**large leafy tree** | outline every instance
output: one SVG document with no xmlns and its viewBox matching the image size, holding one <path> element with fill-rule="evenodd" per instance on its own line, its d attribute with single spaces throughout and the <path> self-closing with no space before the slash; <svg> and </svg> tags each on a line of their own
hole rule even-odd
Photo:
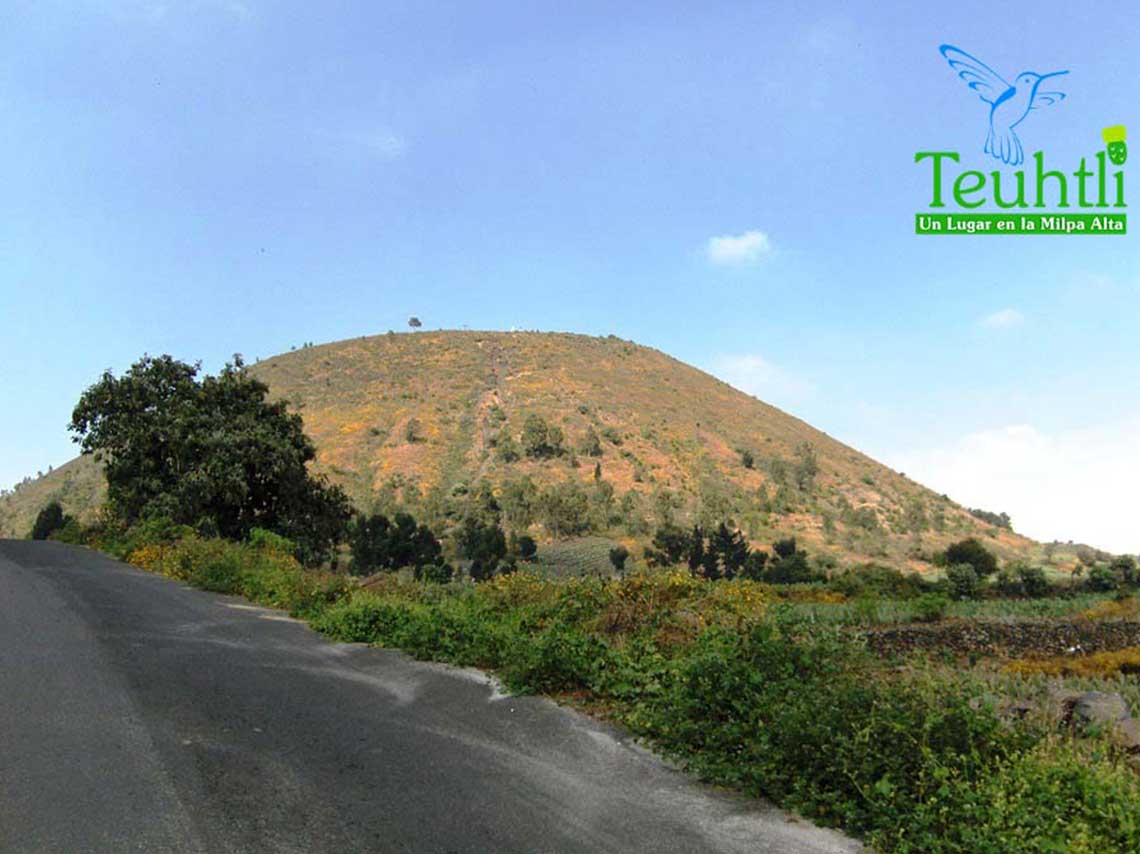
<svg viewBox="0 0 1140 854">
<path fill-rule="evenodd" d="M 188 525 L 210 520 L 223 537 L 244 538 L 254 526 L 274 531 L 297 542 L 302 558 L 311 564 L 323 560 L 343 537 L 350 514 L 349 501 L 340 489 L 309 473 L 307 463 L 315 457 L 315 449 L 304 433 L 300 416 L 289 412 L 285 402 L 267 400 L 268 387 L 248 374 L 239 356 L 216 376 L 199 377 L 200 368 L 168 357 L 143 357 L 119 378 L 108 371 L 81 396 L 69 425 L 84 454 L 92 454 L 104 461 L 111 507 L 127 524 L 149 517 L 166 517 Z"/>
</svg>

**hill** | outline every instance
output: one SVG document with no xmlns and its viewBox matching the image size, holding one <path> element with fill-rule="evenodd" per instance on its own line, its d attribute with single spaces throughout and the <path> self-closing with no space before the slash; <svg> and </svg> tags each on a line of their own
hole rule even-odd
<svg viewBox="0 0 1140 854">
<path fill-rule="evenodd" d="M 731 520 L 757 545 L 792 534 L 810 549 L 847 561 L 877 559 L 922 569 L 934 551 L 965 535 L 979 536 L 1005 558 L 1039 553 L 1038 545 L 970 512 L 795 418 L 661 352 L 623 340 L 567 334 L 466 332 L 391 334 L 313 346 L 260 361 L 249 370 L 299 410 L 318 449 L 316 468 L 344 487 L 359 508 L 403 506 L 442 529 L 472 506 L 497 504 L 513 528 L 527 527 L 546 542 L 589 535 L 595 552 L 599 535 L 634 545 L 646 542 L 654 526 L 667 519 L 683 525 Z M 80 458 L 0 498 L 0 533 L 24 536 L 39 506 L 57 496 L 69 511 L 89 518 L 103 495 L 98 466 Z"/>
</svg>

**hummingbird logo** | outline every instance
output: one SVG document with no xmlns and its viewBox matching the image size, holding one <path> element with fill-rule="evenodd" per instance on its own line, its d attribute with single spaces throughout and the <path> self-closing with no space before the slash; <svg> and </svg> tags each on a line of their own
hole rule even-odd
<svg viewBox="0 0 1140 854">
<path fill-rule="evenodd" d="M 1015 129 L 1032 111 L 1058 103 L 1066 97 L 1061 91 L 1043 91 L 1040 86 L 1045 80 L 1067 74 L 1067 70 L 1041 74 L 1025 71 L 1018 75 L 1012 84 L 983 62 L 951 44 L 940 45 L 940 51 L 960 78 L 989 106 L 989 131 L 983 151 L 1006 164 L 1015 166 L 1024 162 L 1023 148 Z"/>
</svg>

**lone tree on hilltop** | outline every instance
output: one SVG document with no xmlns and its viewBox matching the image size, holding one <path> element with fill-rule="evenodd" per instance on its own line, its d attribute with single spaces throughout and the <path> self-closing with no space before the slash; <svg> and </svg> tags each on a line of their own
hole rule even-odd
<svg viewBox="0 0 1140 854">
<path fill-rule="evenodd" d="M 408 325 L 413 331 L 422 327 L 422 323 L 418 317 L 413 316 L 408 319 Z"/>
<path fill-rule="evenodd" d="M 303 432 L 300 415 L 289 412 L 285 401 L 267 401 L 268 386 L 248 375 L 239 356 L 216 376 L 199 377 L 200 368 L 168 357 L 143 357 L 119 378 L 108 371 L 79 398 L 69 426 L 83 453 L 104 461 L 110 507 L 128 525 L 145 518 L 164 517 L 184 525 L 208 524 L 224 538 L 245 539 L 254 527 L 273 531 L 296 542 L 302 559 L 309 564 L 322 562 L 343 538 L 352 511 L 343 490 L 309 474 L 306 464 L 316 456 L 313 444 Z"/>
</svg>

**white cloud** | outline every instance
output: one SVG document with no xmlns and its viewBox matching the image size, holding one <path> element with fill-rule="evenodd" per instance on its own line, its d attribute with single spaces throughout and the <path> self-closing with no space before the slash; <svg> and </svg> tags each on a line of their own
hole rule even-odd
<svg viewBox="0 0 1140 854">
<path fill-rule="evenodd" d="M 990 329 L 1004 329 L 1013 327 L 1019 325 L 1024 322 L 1024 317 L 1022 313 L 1012 308 L 1005 308 L 980 318 L 978 322 L 980 326 Z"/>
<path fill-rule="evenodd" d="M 714 358 L 709 368 L 709 372 L 741 391 L 767 401 L 781 405 L 811 396 L 815 392 L 812 384 L 794 376 L 755 353 L 739 355 L 721 355 Z"/>
<path fill-rule="evenodd" d="M 719 265 L 742 265 L 754 263 L 771 252 L 771 243 L 767 233 L 757 230 L 750 230 L 738 235 L 714 236 L 708 240 L 706 250 L 707 258 L 711 263 Z"/>
<path fill-rule="evenodd" d="M 1140 479 L 1140 414 L 1124 421 L 1085 429 L 1048 433 L 1023 424 L 971 433 L 947 445 L 891 455 L 891 464 L 922 483 L 966 505 L 1010 514 L 1017 531 L 1040 540 L 1073 540 L 1116 552 L 1140 553 L 1140 527 L 1136 520 L 1135 496 Z"/>
</svg>

